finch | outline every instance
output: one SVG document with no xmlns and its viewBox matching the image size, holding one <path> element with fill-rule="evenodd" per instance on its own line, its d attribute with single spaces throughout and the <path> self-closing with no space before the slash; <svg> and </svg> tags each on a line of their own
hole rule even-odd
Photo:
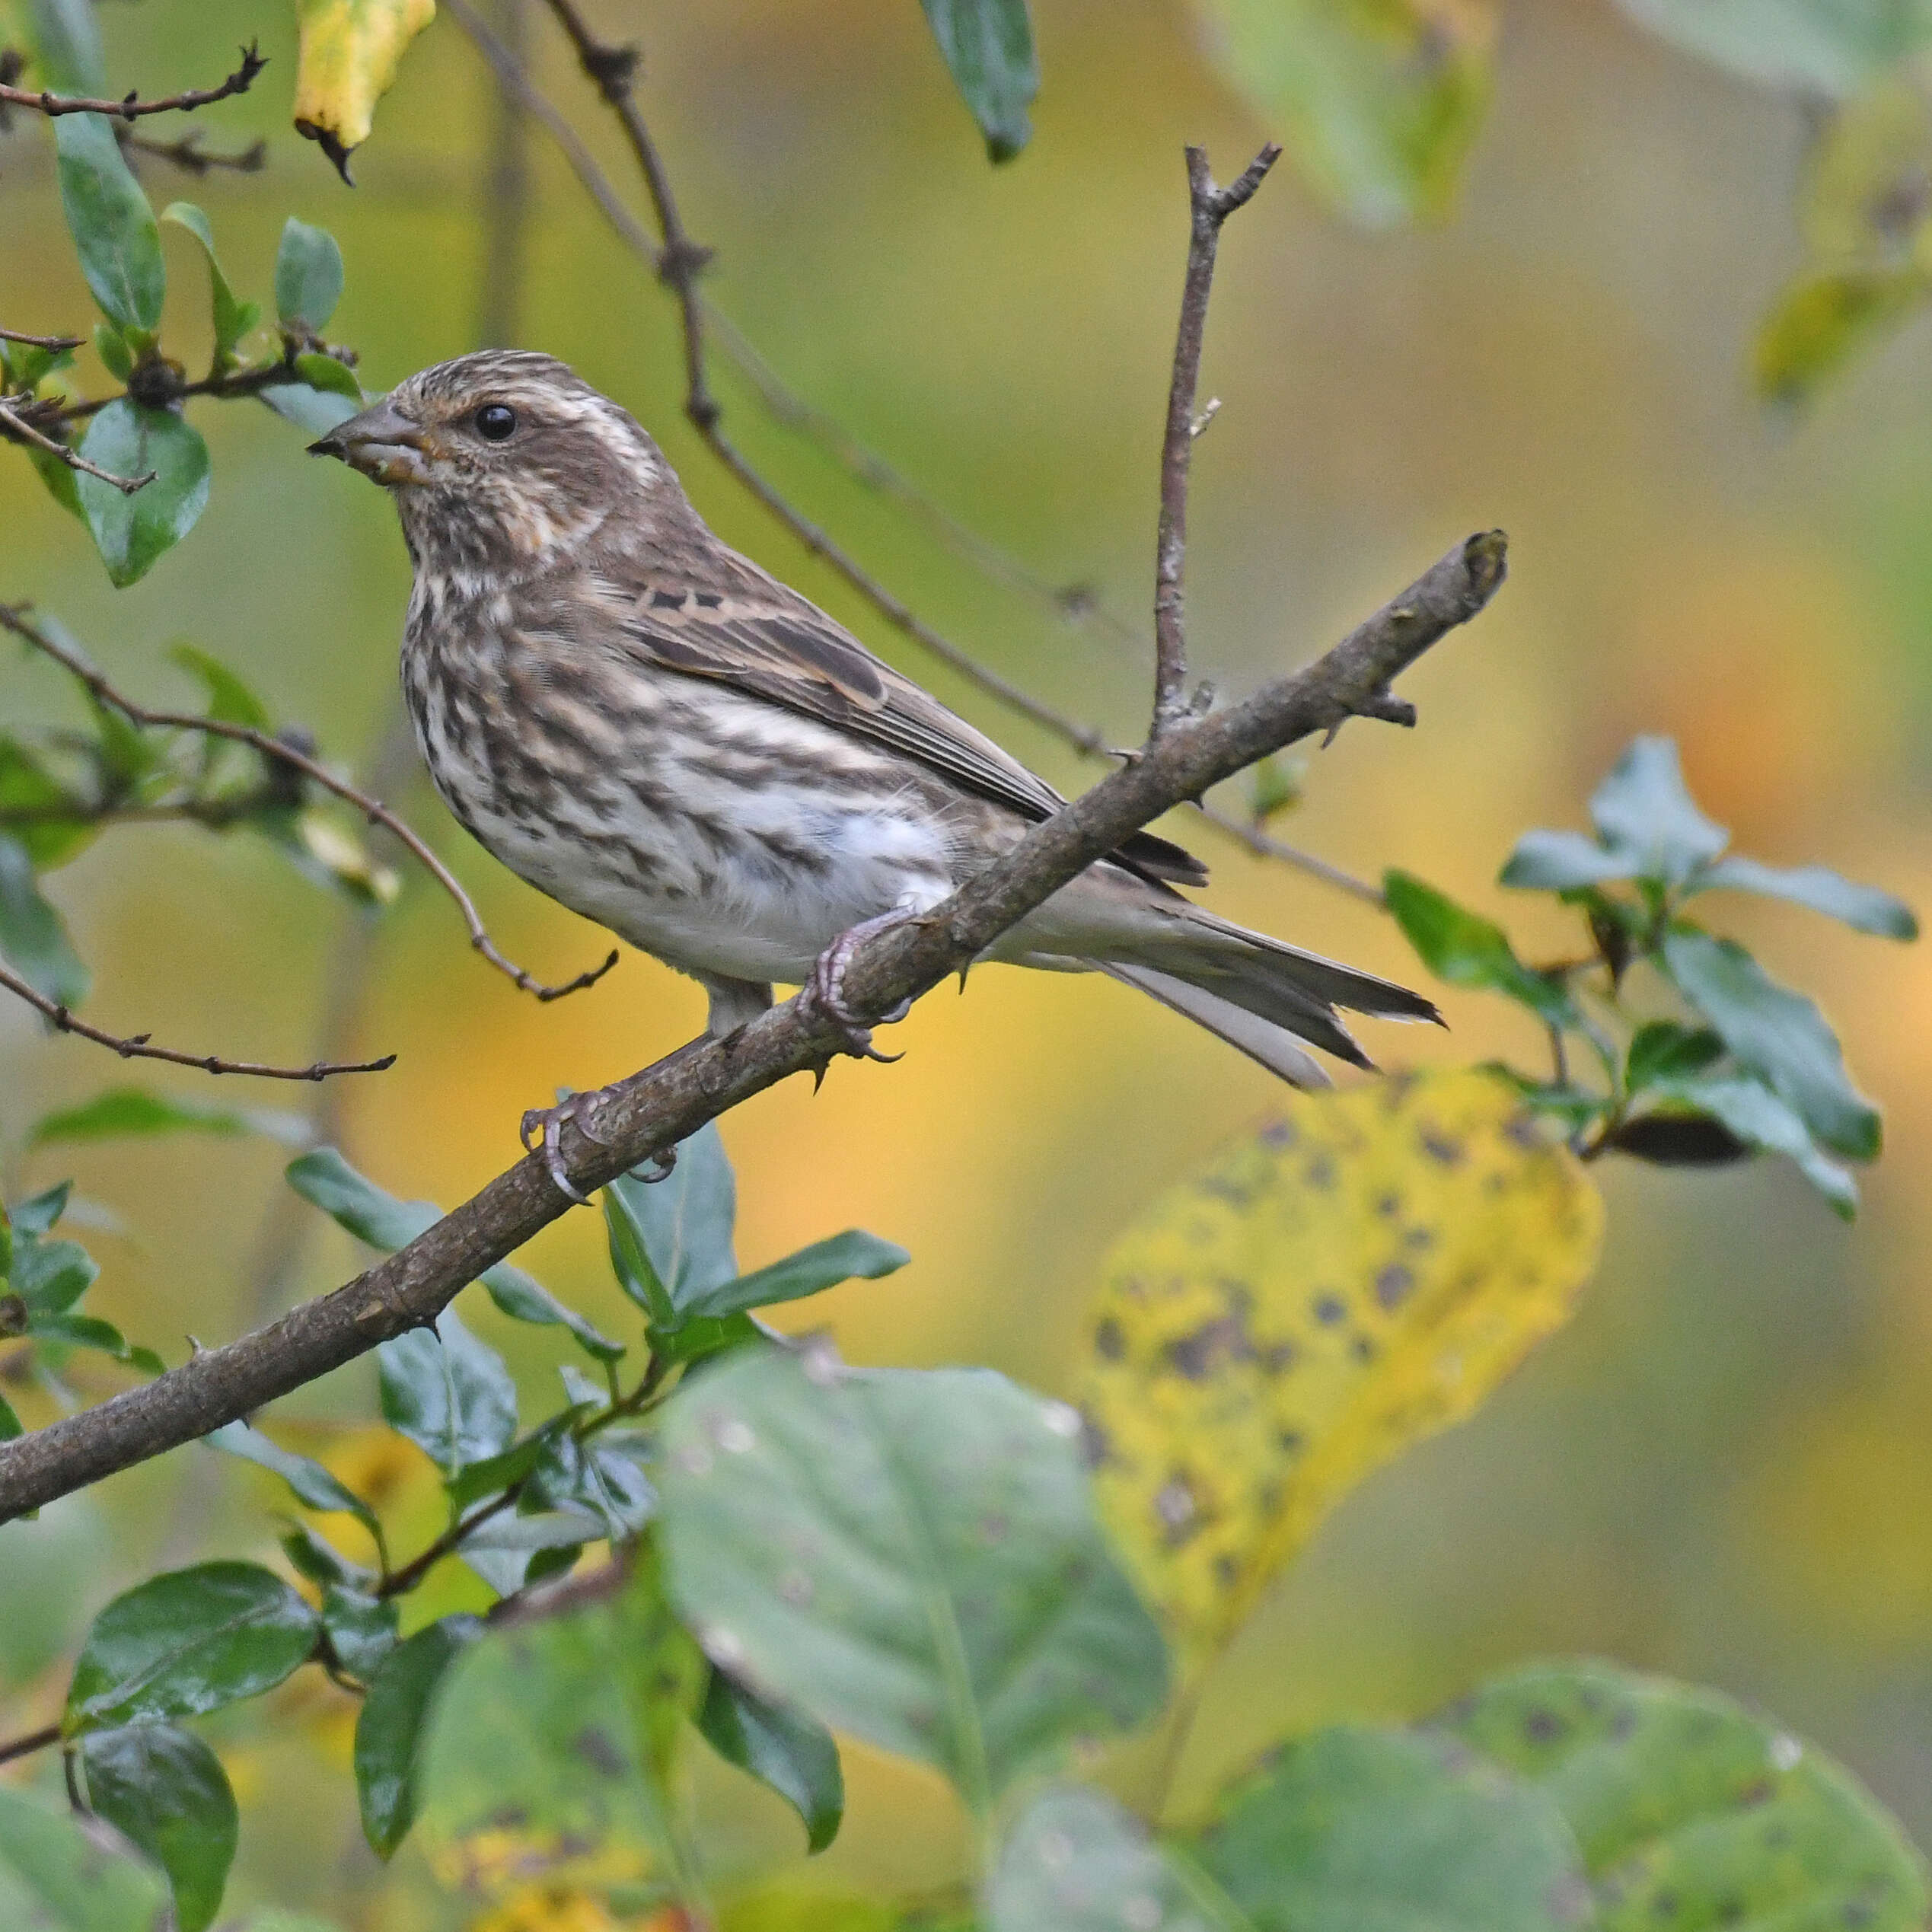
<svg viewBox="0 0 1932 1932">
<path fill-rule="evenodd" d="M 547 355 L 488 350 L 429 367 L 311 445 L 376 480 L 394 498 L 415 573 L 402 647 L 402 683 L 418 744 L 436 788 L 456 818 L 492 854 L 535 888 L 700 983 L 709 996 L 709 1031 L 725 1035 L 770 1006 L 773 982 L 815 987 L 837 1013 L 840 946 L 854 931 L 927 912 L 1063 803 L 1054 789 L 795 592 L 719 540 L 699 517 L 656 444 L 632 415 Z M 1396 984 L 1219 919 L 1174 889 L 1206 883 L 1206 868 L 1177 845 L 1143 831 L 1062 888 L 995 942 L 986 958 L 1052 971 L 1098 971 L 1142 990 L 1299 1086 L 1328 1084 L 1309 1044 L 1359 1066 L 1370 1064 L 1336 1009 L 1404 1020 L 1438 1020 L 1430 1001 Z"/>
</svg>

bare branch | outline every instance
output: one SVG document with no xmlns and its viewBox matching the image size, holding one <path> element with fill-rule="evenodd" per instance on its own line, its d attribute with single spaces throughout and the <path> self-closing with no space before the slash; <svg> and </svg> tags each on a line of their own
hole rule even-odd
<svg viewBox="0 0 1932 1932">
<path fill-rule="evenodd" d="M 186 91 L 144 101 L 132 91 L 120 100 L 62 96 L 0 84 L 0 104 L 19 107 L 53 116 L 81 113 L 97 113 L 130 122 L 138 118 L 173 111 L 188 112 L 246 91 L 268 62 L 253 42 L 241 49 L 241 65 L 215 88 Z"/>
<path fill-rule="evenodd" d="M 101 468 L 56 439 L 49 437 L 7 406 L 0 404 L 0 436 L 32 445 L 57 459 L 71 470 L 97 478 L 129 496 L 155 480 L 156 472 L 151 470 L 136 478 L 123 477 Z"/>
<path fill-rule="evenodd" d="M 381 825 L 401 843 L 454 901 L 465 921 L 472 947 L 519 987 L 548 1003 L 592 985 L 617 964 L 620 954 L 614 948 L 601 964 L 560 986 L 547 985 L 501 955 L 490 939 L 467 891 L 418 834 L 387 807 L 332 772 L 316 758 L 258 728 L 202 716 L 142 706 L 122 695 L 96 668 L 27 620 L 28 606 L 0 605 L 0 625 L 60 665 L 99 701 L 142 727 L 191 731 L 247 745 L 265 758 L 292 768 L 357 809 L 368 822 Z"/>
<path fill-rule="evenodd" d="M 0 327 L 0 340 L 56 352 L 69 350 L 81 347 L 84 339 L 59 336 L 37 335 Z"/>
<path fill-rule="evenodd" d="M 1140 827 L 1270 753 L 1350 716 L 1384 712 L 1389 682 L 1452 629 L 1478 614 L 1503 582 L 1506 547 L 1499 532 L 1459 543 L 1414 584 L 1312 666 L 1205 719 L 1183 723 L 1028 834 L 929 915 L 871 938 L 856 949 L 843 984 L 846 1001 L 858 1015 L 876 1016 L 926 991 L 979 956 L 999 934 Z M 333 1293 L 96 1408 L 0 1446 L 0 1521 L 11 1519 L 245 1415 L 410 1328 L 430 1323 L 461 1288 L 568 1210 L 540 1153 L 526 1156 L 417 1239 Z M 561 1147 L 568 1176 L 585 1193 L 652 1159 L 722 1113 L 792 1074 L 815 1069 L 844 1047 L 843 1034 L 810 1003 L 795 998 L 723 1039 L 704 1038 L 599 1093 L 588 1113 L 595 1138 L 568 1124 Z"/>
<path fill-rule="evenodd" d="M 195 1068 L 212 1075 L 233 1074 L 282 1080 L 317 1082 L 340 1073 L 382 1072 L 396 1063 L 394 1053 L 372 1060 L 351 1063 L 315 1062 L 300 1069 L 230 1059 L 212 1054 L 199 1055 L 151 1044 L 151 1034 L 117 1037 L 81 1021 L 65 1006 L 41 993 L 25 980 L 0 964 L 0 985 L 43 1015 L 56 1029 L 105 1047 L 124 1059 L 142 1058 Z"/>
<path fill-rule="evenodd" d="M 1194 409 L 1207 317 L 1221 228 L 1229 216 L 1251 199 L 1282 151 L 1270 142 L 1234 182 L 1224 190 L 1215 184 L 1204 148 L 1191 145 L 1185 151 L 1191 203 L 1191 234 L 1163 442 L 1154 606 L 1156 675 L 1151 738 L 1159 738 L 1182 719 L 1188 709 L 1183 591 L 1188 499 L 1193 442 L 1219 406 L 1217 400 L 1197 422 Z"/>
<path fill-rule="evenodd" d="M 173 142 L 163 142 L 129 133 L 121 136 L 123 147 L 167 162 L 198 178 L 216 171 L 247 173 L 259 172 L 266 162 L 267 144 L 265 138 L 259 137 L 246 148 L 234 153 L 209 151 L 202 148 L 201 130 L 196 129 Z"/>
<path fill-rule="evenodd" d="M 0 1742 L 0 1763 L 8 1762 L 59 1743 L 62 1738 L 62 1727 L 57 1722 L 40 1730 Z"/>
<path fill-rule="evenodd" d="M 1195 808 L 1206 821 L 1260 857 L 1288 863 L 1379 909 L 1386 910 L 1386 898 L 1380 888 L 1321 858 L 1286 843 L 1213 806 L 1196 802 Z"/>
</svg>

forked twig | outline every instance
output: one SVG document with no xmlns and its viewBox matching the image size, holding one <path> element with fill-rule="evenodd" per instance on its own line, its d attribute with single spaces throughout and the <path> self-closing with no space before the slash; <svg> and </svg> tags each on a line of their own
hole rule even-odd
<svg viewBox="0 0 1932 1932">
<path fill-rule="evenodd" d="M 137 477 L 123 477 L 100 467 L 74 449 L 44 433 L 4 405 L 0 405 L 0 437 L 28 444 L 55 457 L 72 470 L 95 477 L 129 496 L 155 480 L 157 473 L 152 470 Z"/>
<path fill-rule="evenodd" d="M 138 118 L 173 111 L 189 112 L 246 91 L 268 62 L 253 41 L 241 50 L 241 64 L 215 88 L 189 91 L 144 101 L 134 91 L 118 100 L 62 96 L 0 83 L 0 104 L 33 110 L 49 116 L 92 112 L 131 122 Z"/>
</svg>

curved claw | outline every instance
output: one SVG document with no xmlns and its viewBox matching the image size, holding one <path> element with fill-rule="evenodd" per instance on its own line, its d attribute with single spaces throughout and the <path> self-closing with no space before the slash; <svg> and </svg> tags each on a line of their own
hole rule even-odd
<svg viewBox="0 0 1932 1932">
<path fill-rule="evenodd" d="M 872 1044 L 872 1030 L 849 1007 L 843 996 L 843 979 L 854 951 L 864 939 L 917 915 L 896 911 L 865 920 L 838 936 L 817 958 L 805 992 L 811 1003 L 834 1025 L 842 1038 L 845 1050 L 853 1057 L 888 1064 L 898 1062 L 904 1055 L 880 1052 Z M 910 1009 L 910 1002 L 904 999 L 882 1019 L 885 1024 L 902 1019 Z M 822 1082 L 823 1070 L 817 1077 Z"/>
<path fill-rule="evenodd" d="M 560 1140 L 562 1124 L 567 1119 L 589 1139 L 598 1139 L 587 1123 L 588 1102 L 595 1096 L 576 1093 L 552 1108 L 526 1110 L 519 1124 L 519 1138 L 527 1153 L 537 1152 L 532 1137 L 540 1133 L 540 1144 L 547 1175 L 560 1194 L 576 1205 L 592 1205 L 591 1197 L 580 1191 L 571 1181 L 563 1166 Z"/>
</svg>

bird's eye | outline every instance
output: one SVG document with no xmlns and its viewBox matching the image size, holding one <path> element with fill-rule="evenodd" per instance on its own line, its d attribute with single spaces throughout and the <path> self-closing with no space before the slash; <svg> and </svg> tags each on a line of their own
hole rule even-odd
<svg viewBox="0 0 1932 1932">
<path fill-rule="evenodd" d="M 474 419 L 476 429 L 485 439 L 498 443 L 505 441 L 514 433 L 518 423 L 515 412 L 509 406 L 499 402 L 484 404 L 477 412 Z"/>
</svg>

